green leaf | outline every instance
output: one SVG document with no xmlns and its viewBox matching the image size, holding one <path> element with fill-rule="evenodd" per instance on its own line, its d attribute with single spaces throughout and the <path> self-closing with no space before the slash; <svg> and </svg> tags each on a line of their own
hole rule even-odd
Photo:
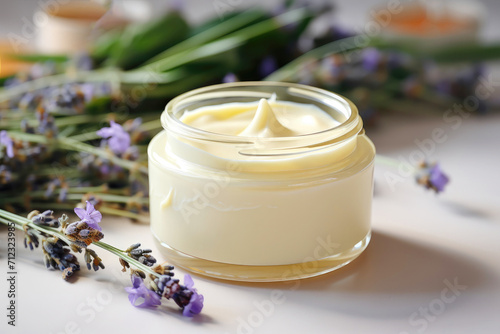
<svg viewBox="0 0 500 334">
<path fill-rule="evenodd" d="M 188 25 L 182 16 L 177 12 L 172 12 L 158 20 L 144 24 L 136 25 L 132 25 L 126 28 L 118 42 L 113 44 L 111 53 L 105 63 L 106 65 L 117 66 L 126 69 L 131 69 L 142 63 L 161 52 L 178 43 L 186 37 L 189 31 Z"/>
<path fill-rule="evenodd" d="M 14 59 L 20 60 L 26 62 L 32 63 L 41 62 L 48 62 L 48 61 L 60 63 L 61 62 L 65 62 L 69 59 L 67 55 L 56 55 L 34 54 L 11 54 L 7 57 Z"/>
<path fill-rule="evenodd" d="M 479 44 L 469 44 L 467 45 L 459 45 L 451 47 L 436 51 L 431 53 L 431 57 L 435 60 L 439 62 L 476 62 L 489 60 L 496 59 L 500 59 L 500 44 L 483 45 Z"/>
<path fill-rule="evenodd" d="M 429 58 L 441 63 L 464 62 L 475 62 L 496 59 L 500 58 L 500 44 L 467 43 L 445 46 L 434 47 L 428 46 L 423 42 L 390 41 L 382 39 L 373 39 L 370 44 L 370 45 L 382 50 L 392 50 L 401 51 L 420 58 Z"/>
<path fill-rule="evenodd" d="M 237 11 L 231 12 L 226 14 L 221 17 L 217 16 L 210 18 L 206 21 L 196 26 L 191 29 L 190 36 L 194 36 L 221 25 L 228 21 L 234 21 L 234 18 L 237 17 L 241 18 L 245 15 L 255 11 L 264 12 L 258 8 L 251 8 L 244 11 Z"/>
<path fill-rule="evenodd" d="M 169 70 L 188 63 L 199 60 L 222 54 L 225 52 L 232 51 L 252 39 L 257 38 L 265 34 L 276 30 L 286 25 L 298 22 L 312 16 L 312 13 L 304 9 L 296 9 L 272 18 L 238 30 L 224 37 L 198 47 L 191 48 L 184 51 L 173 54 L 164 58 L 141 67 L 141 69 L 147 69 L 160 72 Z"/>
<path fill-rule="evenodd" d="M 264 12 L 258 9 L 249 9 L 251 10 L 236 14 L 230 18 L 223 21 L 215 25 L 203 25 L 204 29 L 200 29 L 198 34 L 196 34 L 168 49 L 147 61 L 145 65 L 155 62 L 177 53 L 198 47 L 234 32 L 250 25 L 268 18 L 268 15 Z M 197 29 L 193 31 L 198 31 Z"/>
<path fill-rule="evenodd" d="M 101 63 L 112 53 L 114 49 L 119 47 L 120 39 L 123 32 L 122 30 L 112 30 L 98 37 L 92 49 L 91 56 L 97 63 Z"/>
</svg>

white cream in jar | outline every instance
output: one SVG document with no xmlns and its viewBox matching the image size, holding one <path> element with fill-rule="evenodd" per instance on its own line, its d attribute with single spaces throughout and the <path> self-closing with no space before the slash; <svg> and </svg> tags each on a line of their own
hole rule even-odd
<svg viewBox="0 0 500 334">
<path fill-rule="evenodd" d="M 369 242 L 374 146 L 365 135 L 355 106 L 349 101 L 335 94 L 315 88 L 296 84 L 260 82 L 244 82 L 212 86 L 186 93 L 171 101 L 161 118 L 166 130 L 154 138 L 149 147 L 151 229 L 160 246 L 177 265 L 206 275 L 234 280 L 269 281 L 308 277 L 330 271 L 349 262 L 363 250 Z"/>
</svg>

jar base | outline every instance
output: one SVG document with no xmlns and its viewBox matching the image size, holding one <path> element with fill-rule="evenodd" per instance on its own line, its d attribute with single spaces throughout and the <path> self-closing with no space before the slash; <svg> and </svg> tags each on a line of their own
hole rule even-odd
<svg viewBox="0 0 500 334">
<path fill-rule="evenodd" d="M 328 273 L 346 265 L 359 256 L 366 248 L 370 241 L 371 233 L 368 234 L 350 250 L 324 258 L 318 260 L 286 265 L 268 265 L 264 266 L 231 264 L 216 262 L 191 256 L 174 249 L 165 243 L 159 240 L 153 233 L 156 244 L 162 253 L 176 266 L 196 274 L 224 280 L 251 282 L 275 282 L 301 279 L 313 277 Z"/>
</svg>

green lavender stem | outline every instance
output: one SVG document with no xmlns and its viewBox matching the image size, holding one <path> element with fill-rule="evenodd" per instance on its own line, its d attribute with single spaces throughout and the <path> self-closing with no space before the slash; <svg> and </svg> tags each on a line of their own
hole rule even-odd
<svg viewBox="0 0 500 334">
<path fill-rule="evenodd" d="M 57 229 L 38 225 L 35 224 L 28 219 L 9 212 L 4 210 L 0 209 L 0 222 L 6 225 L 10 222 L 14 223 L 16 228 L 22 231 L 25 225 L 39 232 L 44 233 L 57 238 L 63 241 L 69 245 L 72 243 L 66 236 Z M 94 245 L 111 253 L 121 258 L 130 264 L 139 269 L 160 278 L 158 273 L 154 272 L 151 268 L 141 263 L 127 255 L 125 251 L 103 242 L 99 241 L 97 242 L 93 242 Z"/>
<path fill-rule="evenodd" d="M 227 34 L 231 33 L 260 18 L 263 14 L 259 11 L 249 9 L 224 22 L 222 22 L 199 33 L 175 45 L 163 52 L 146 61 L 144 65 L 147 65 L 165 58 L 174 54 L 198 47 L 222 37 L 227 36 Z"/>
<path fill-rule="evenodd" d="M 316 61 L 333 54 L 352 51 L 359 48 L 358 44 L 356 42 L 356 36 L 335 41 L 312 50 L 298 57 L 286 65 L 277 70 L 264 79 L 267 81 L 288 81 L 292 80 L 293 76 L 297 75 L 299 69 L 306 63 L 311 60 Z"/>
<path fill-rule="evenodd" d="M 149 218 L 146 216 L 138 214 L 128 211 L 109 207 L 105 206 L 101 206 L 98 210 L 102 213 L 131 219 L 143 222 L 149 222 Z M 35 207 L 39 209 L 53 209 L 68 210 L 72 210 L 79 201 L 76 203 L 58 203 L 36 202 L 30 202 L 31 207 Z"/>
<path fill-rule="evenodd" d="M 1 90 L 0 93 L 0 102 L 4 102 L 18 95 L 32 91 L 52 86 L 57 86 L 76 81 L 97 82 L 108 81 L 110 77 L 115 77 L 109 70 L 106 76 L 103 71 L 92 71 L 90 72 L 79 72 L 69 75 L 65 73 L 61 74 L 44 77 L 30 81 L 25 82 L 16 86 Z"/>
<path fill-rule="evenodd" d="M 158 118 L 158 114 L 155 115 L 156 119 L 146 122 L 144 122 L 139 128 L 140 131 L 148 131 L 160 129 L 162 128 L 161 120 L 159 119 Z M 70 139 L 80 141 L 86 141 L 98 139 L 101 137 L 97 135 L 96 131 L 92 131 L 90 132 L 84 133 L 76 135 L 69 137 Z"/>
<path fill-rule="evenodd" d="M 375 163 L 377 164 L 384 165 L 395 168 L 399 168 L 401 164 L 401 163 L 399 160 L 382 155 L 378 154 L 377 154 L 375 158 Z M 414 172 L 418 171 L 417 170 L 416 168 L 412 166 Z"/>
<path fill-rule="evenodd" d="M 79 82 L 110 82 L 113 92 L 120 92 L 120 84 L 150 84 L 169 83 L 179 79 L 182 75 L 181 70 L 174 70 L 163 73 L 154 72 L 149 69 L 143 70 L 136 70 L 133 72 L 126 72 L 116 69 L 101 69 L 97 70 L 84 72 L 64 73 L 40 78 L 22 83 L 18 85 L 0 90 L 0 102 L 5 102 L 16 96 L 48 87 L 58 86 L 70 83 Z"/>
<path fill-rule="evenodd" d="M 148 204 L 148 198 L 135 198 L 132 196 L 123 196 L 111 194 L 92 192 L 93 195 L 104 201 L 118 203 L 126 203 L 130 201 L 136 202 L 140 204 Z M 9 196 L 9 194 L 6 194 L 5 198 L 0 199 L 0 203 L 4 204 L 7 203 L 12 203 L 21 202 L 26 197 L 22 196 Z M 45 192 L 43 191 L 26 192 L 26 196 L 29 196 L 30 199 L 46 199 Z M 80 202 L 81 198 L 87 193 L 85 192 L 75 193 L 73 189 L 73 192 L 65 196 L 70 201 L 74 200 Z M 61 192 L 61 189 L 55 189 L 53 193 L 55 196 Z"/>
<path fill-rule="evenodd" d="M 144 174 L 148 174 L 147 166 L 145 166 L 136 162 L 122 159 L 116 156 L 111 152 L 70 138 L 63 138 L 59 139 L 55 138 L 50 139 L 42 135 L 13 132 L 9 132 L 9 134 L 12 138 L 24 140 L 30 142 L 45 144 L 51 144 L 56 147 L 68 150 L 89 153 L 101 157 L 110 161 L 116 165 L 134 172 L 136 170 Z"/>
</svg>

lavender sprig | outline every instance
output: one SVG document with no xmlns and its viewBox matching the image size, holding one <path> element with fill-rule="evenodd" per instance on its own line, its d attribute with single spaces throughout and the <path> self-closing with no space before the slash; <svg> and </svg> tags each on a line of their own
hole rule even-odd
<svg viewBox="0 0 500 334">
<path fill-rule="evenodd" d="M 46 136 L 33 134 L 16 132 L 9 132 L 12 138 L 18 139 L 29 142 L 44 144 L 50 144 L 56 147 L 72 151 L 83 152 L 89 153 L 109 160 L 118 166 L 134 171 L 136 170 L 147 175 L 147 167 L 136 162 L 123 159 L 103 149 L 69 138 L 54 139 L 50 140 Z"/>
<path fill-rule="evenodd" d="M 7 225 L 12 221 L 16 228 L 25 232 L 25 246 L 32 250 L 41 244 L 46 266 L 62 271 L 62 275 L 65 280 L 69 280 L 80 268 L 78 260 L 74 253 L 84 252 L 84 258 L 88 269 L 96 271 L 105 267 L 97 253 L 87 246 L 94 245 L 117 256 L 123 267 L 123 271 L 129 270 L 132 282 L 132 287 L 126 287 L 132 305 L 139 307 L 155 307 L 160 305 L 162 297 L 173 300 L 182 310 L 184 316 L 192 317 L 202 311 L 204 298 L 198 293 L 190 276 L 186 275 L 185 284 L 181 285 L 177 279 L 172 278 L 174 267 L 170 265 L 157 264 L 149 249 L 140 249 L 140 244 L 135 244 L 125 250 L 120 249 L 101 241 L 104 236 L 99 225 L 103 215 L 88 200 L 86 209 L 76 208 L 75 211 L 81 220 L 72 223 L 68 223 L 68 218 L 64 213 L 59 219 L 55 219 L 53 211 L 47 210 L 41 213 L 37 211 L 31 212 L 27 218 L 0 209 L 0 222 Z M 137 299 L 144 299 L 143 303 L 137 303 Z"/>
<path fill-rule="evenodd" d="M 448 183 L 449 183 L 450 179 L 442 170 L 439 164 L 436 162 L 431 163 L 426 161 L 421 161 L 417 166 L 413 166 L 412 169 L 417 184 L 424 186 L 426 189 L 430 189 L 437 193 L 443 192 Z M 401 162 L 395 159 L 377 154 L 376 159 L 375 159 L 377 163 L 389 166 L 396 168 L 400 167 Z"/>
</svg>

